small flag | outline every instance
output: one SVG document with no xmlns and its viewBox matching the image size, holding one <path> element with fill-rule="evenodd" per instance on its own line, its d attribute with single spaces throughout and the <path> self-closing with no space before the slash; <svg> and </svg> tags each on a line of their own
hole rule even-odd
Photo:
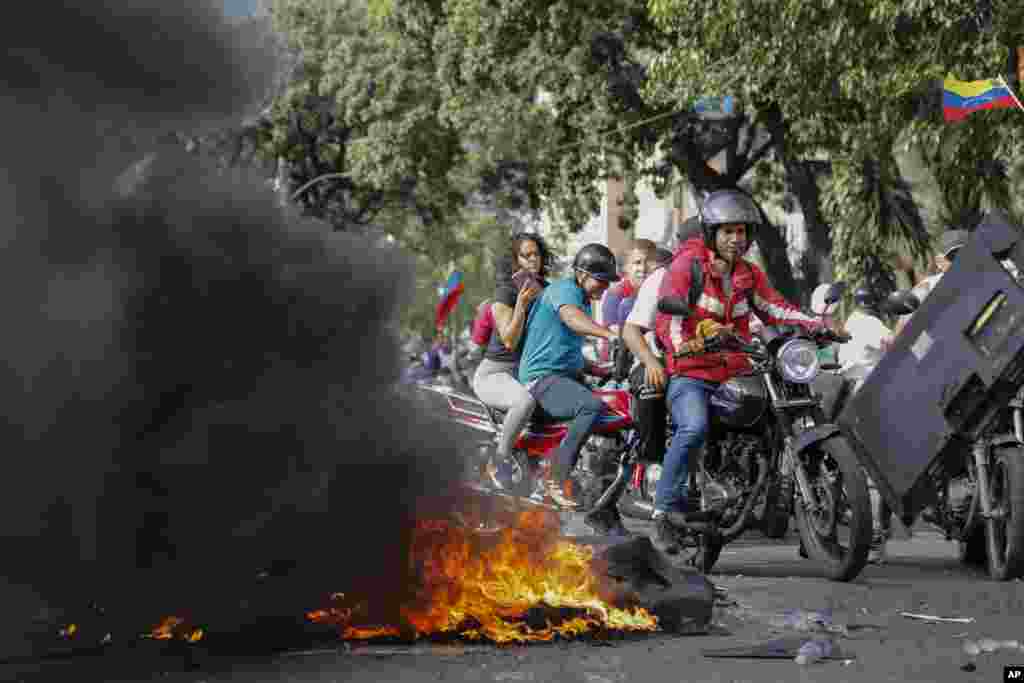
<svg viewBox="0 0 1024 683">
<path fill-rule="evenodd" d="M 702 97 L 697 99 L 692 106 L 692 111 L 698 114 L 710 117 L 729 117 L 734 115 L 736 110 L 736 104 L 734 96 L 725 96 L 721 97 Z"/>
<path fill-rule="evenodd" d="M 1014 96 L 1007 86 L 999 79 L 991 79 L 966 82 L 947 77 L 943 83 L 943 109 L 945 121 L 954 122 L 962 120 L 975 111 L 989 109 L 1010 108 L 1016 105 Z"/>
<path fill-rule="evenodd" d="M 455 307 L 464 289 L 461 272 L 455 270 L 449 278 L 447 283 L 442 293 L 436 309 L 436 326 L 438 330 L 442 329 L 448 316 Z"/>
</svg>

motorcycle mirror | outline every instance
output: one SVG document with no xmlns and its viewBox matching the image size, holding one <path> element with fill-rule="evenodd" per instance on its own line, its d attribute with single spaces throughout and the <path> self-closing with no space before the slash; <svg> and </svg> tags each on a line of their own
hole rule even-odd
<svg viewBox="0 0 1024 683">
<path fill-rule="evenodd" d="M 884 314 L 900 316 L 907 315 L 914 312 L 919 307 L 921 302 L 915 294 L 910 290 L 906 290 L 901 292 L 894 292 L 882 301 L 879 307 Z"/>
<path fill-rule="evenodd" d="M 825 300 L 826 305 L 830 305 L 839 302 L 845 294 L 848 287 L 846 282 L 842 281 L 838 281 L 833 283 L 832 283 L 826 293 Z"/>
<path fill-rule="evenodd" d="M 658 312 L 668 315 L 686 317 L 690 315 L 690 307 L 687 301 L 680 297 L 665 297 L 658 300 L 657 308 Z"/>
</svg>

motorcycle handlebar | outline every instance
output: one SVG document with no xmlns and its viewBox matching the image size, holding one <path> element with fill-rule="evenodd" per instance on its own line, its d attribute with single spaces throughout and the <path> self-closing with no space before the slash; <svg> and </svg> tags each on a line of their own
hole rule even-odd
<svg viewBox="0 0 1024 683">
<path fill-rule="evenodd" d="M 748 343 L 733 335 L 721 336 L 706 340 L 702 349 L 698 351 L 682 351 L 673 355 L 677 358 L 691 357 L 724 351 L 734 351 L 743 353 L 755 359 L 763 359 L 767 357 L 764 347 L 754 344 Z M 835 332 L 827 327 L 811 333 L 811 338 L 818 344 L 837 342 L 842 343 L 847 343 L 850 339 L 849 334 Z"/>
</svg>

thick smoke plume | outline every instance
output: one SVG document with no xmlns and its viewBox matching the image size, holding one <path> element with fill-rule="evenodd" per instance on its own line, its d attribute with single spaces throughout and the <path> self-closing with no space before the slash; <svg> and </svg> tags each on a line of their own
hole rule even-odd
<svg viewBox="0 0 1024 683">
<path fill-rule="evenodd" d="M 6 53 L 0 59 L 4 183 L 0 183 L 0 265 L 3 443 L 7 471 L 0 481 L 0 533 L 8 582 L 29 585 L 52 604 L 66 606 L 96 600 L 143 618 L 203 610 L 271 562 L 295 561 L 311 591 L 345 590 L 346 584 L 374 577 L 394 591 L 405 568 L 402 544 L 414 506 L 425 494 L 441 493 L 456 466 L 455 445 L 390 388 L 398 374 L 397 340 L 391 323 L 411 285 L 411 265 L 400 257 L 311 224 L 288 224 L 266 189 L 253 179 L 218 175 L 174 149 L 118 144 L 118 139 L 154 140 L 171 131 L 196 130 L 234 120 L 259 96 L 274 68 L 267 50 L 248 44 L 211 3 L 144 0 L 75 3 L 35 0 L 10 13 L 0 27 Z M 145 153 L 156 153 L 145 180 L 127 196 L 117 193 L 117 179 Z"/>
</svg>

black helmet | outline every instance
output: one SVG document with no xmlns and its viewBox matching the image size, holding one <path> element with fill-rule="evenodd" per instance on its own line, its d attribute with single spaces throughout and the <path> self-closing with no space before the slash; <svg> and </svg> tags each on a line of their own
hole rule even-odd
<svg viewBox="0 0 1024 683">
<path fill-rule="evenodd" d="M 761 224 L 761 212 L 751 197 L 742 191 L 733 189 L 713 192 L 705 199 L 700 209 L 700 220 L 706 247 L 715 250 L 715 238 L 718 226 L 725 224 L 731 224 L 740 223 L 748 226 L 748 232 L 751 242 L 756 227 Z"/>
<path fill-rule="evenodd" d="M 608 247 L 598 243 L 592 243 L 586 245 L 577 253 L 573 263 L 574 270 L 582 271 L 601 281 L 610 282 L 616 282 L 620 280 L 617 270 L 615 257 Z"/>
</svg>

